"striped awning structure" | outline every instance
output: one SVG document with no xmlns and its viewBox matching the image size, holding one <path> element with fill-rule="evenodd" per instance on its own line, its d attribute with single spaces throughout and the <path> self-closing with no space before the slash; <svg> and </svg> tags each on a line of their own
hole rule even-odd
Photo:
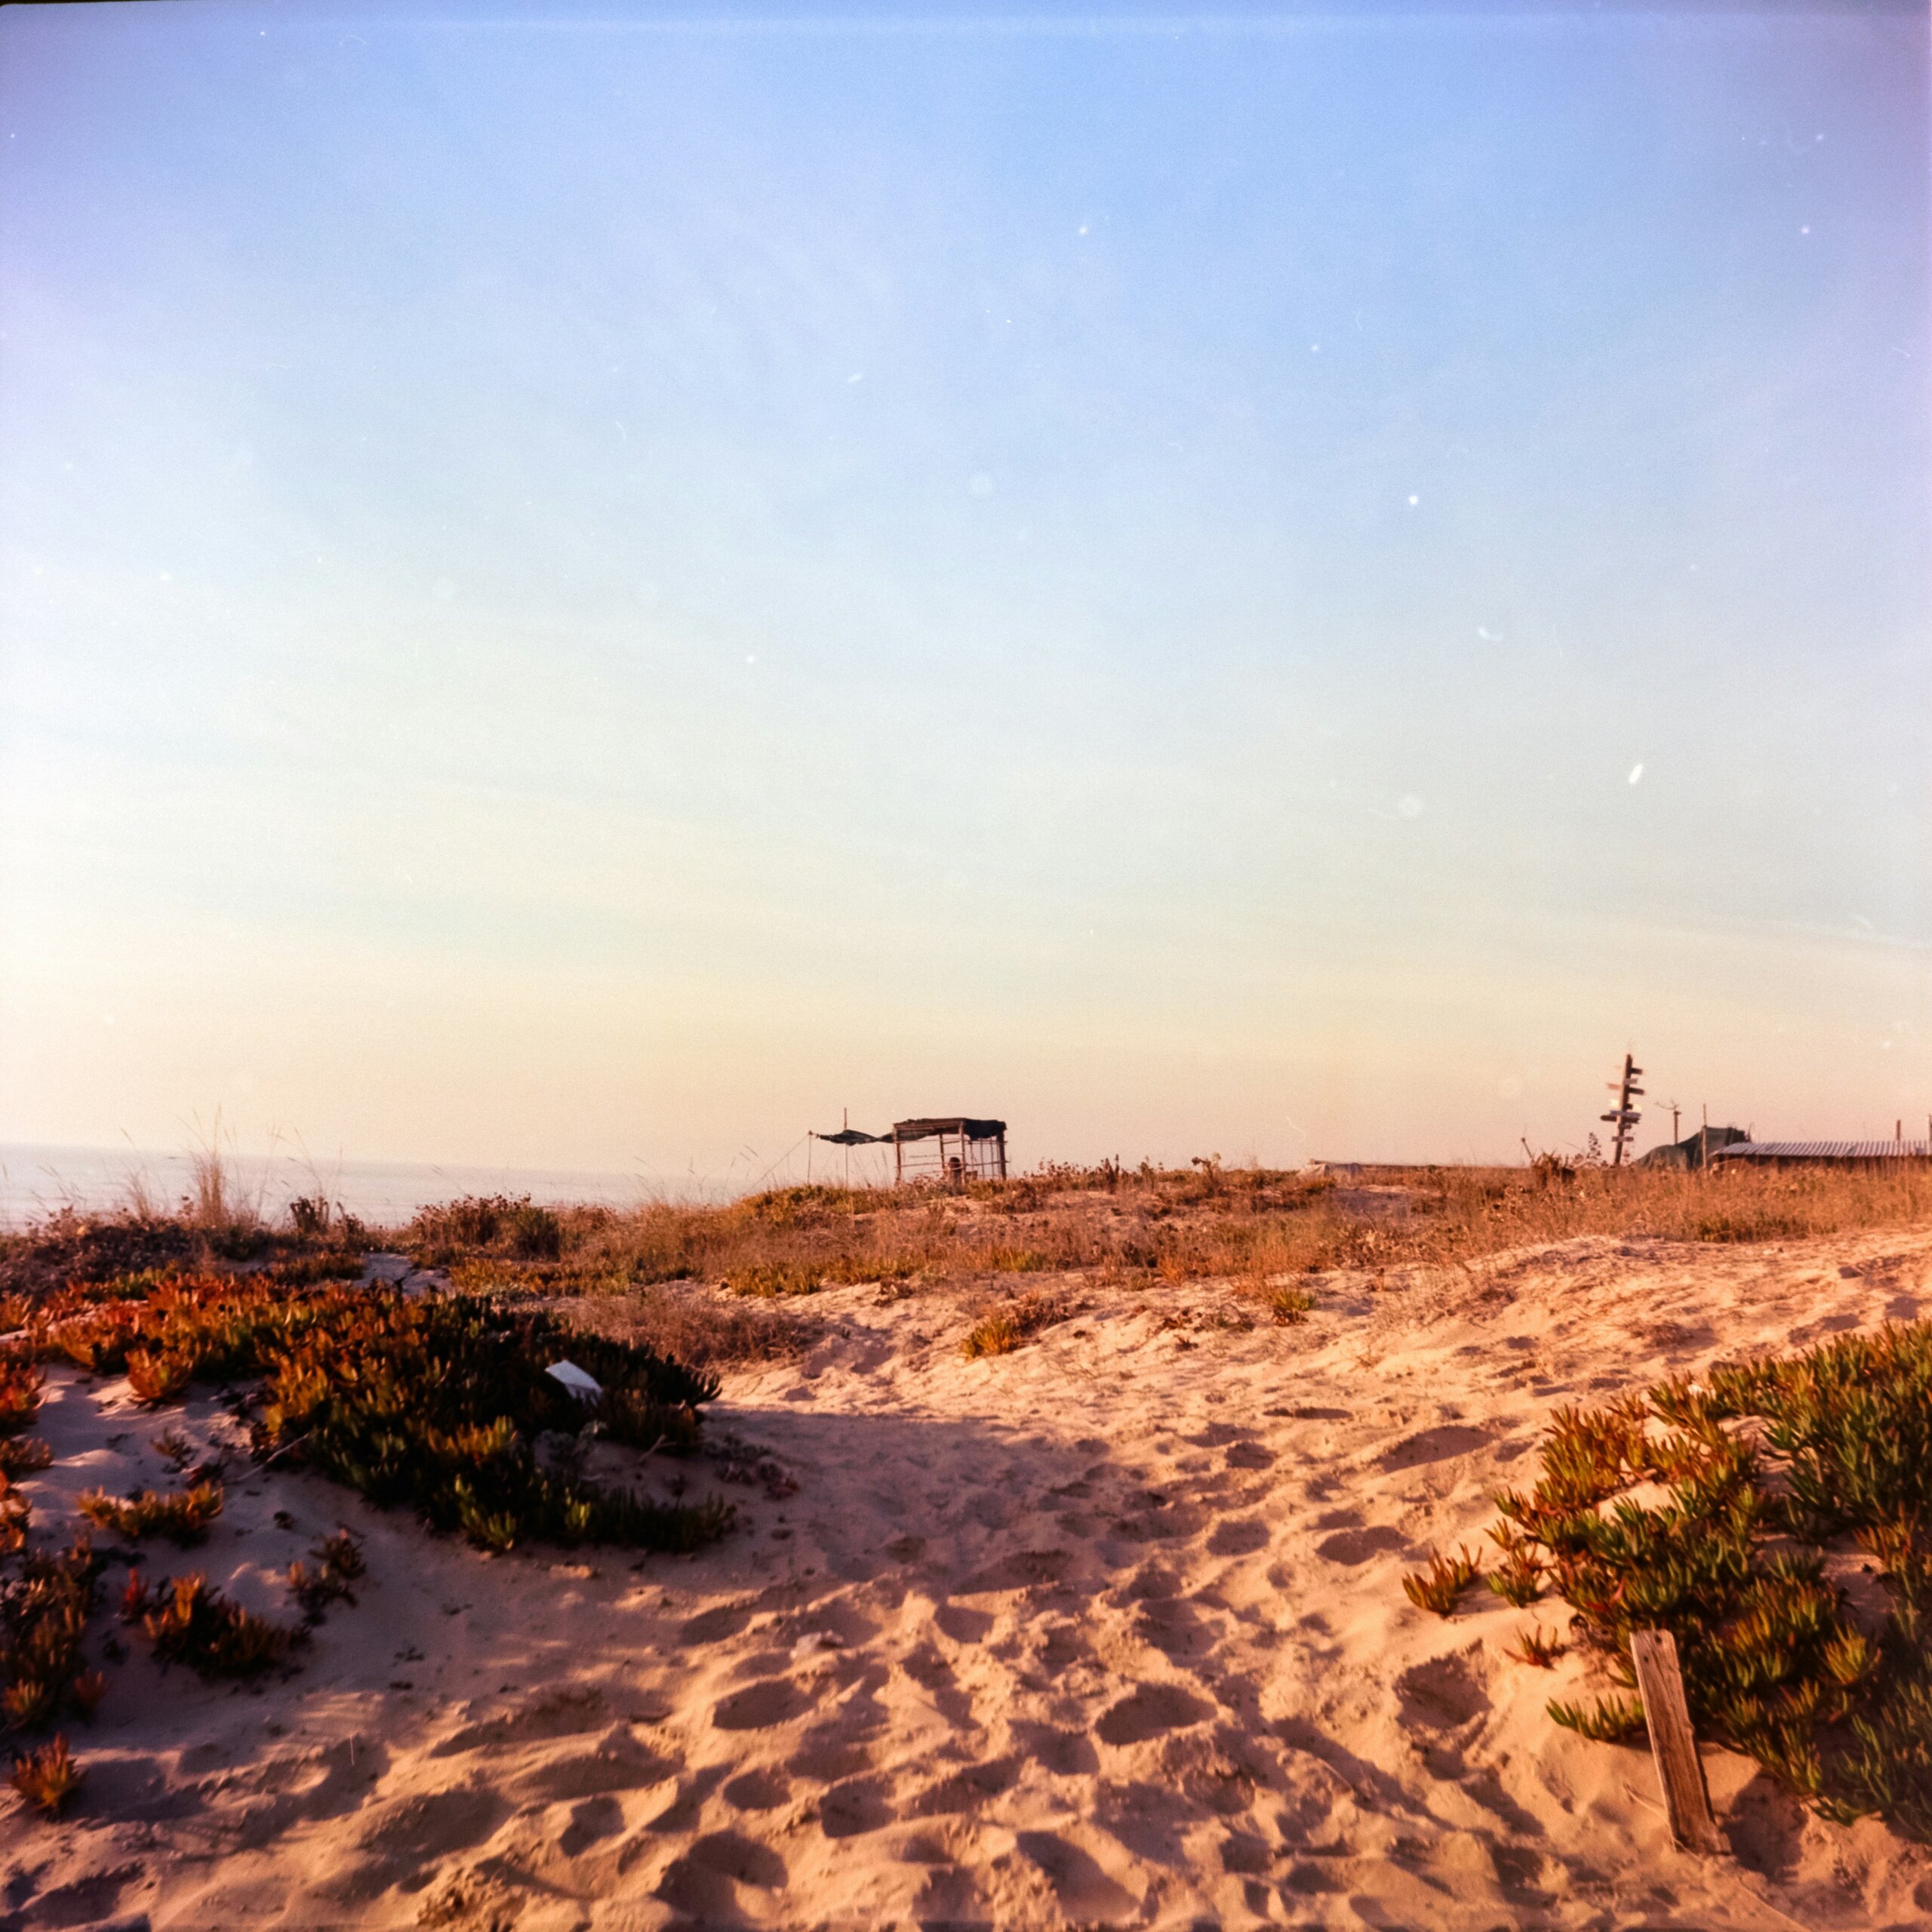
<svg viewBox="0 0 1932 1932">
<path fill-rule="evenodd" d="M 1865 1162 L 1901 1160 L 1932 1160 L 1932 1140 L 1876 1140 L 1744 1142 L 1716 1149 L 1710 1156 L 1711 1164 L 1732 1162 L 1816 1161 Z"/>
</svg>

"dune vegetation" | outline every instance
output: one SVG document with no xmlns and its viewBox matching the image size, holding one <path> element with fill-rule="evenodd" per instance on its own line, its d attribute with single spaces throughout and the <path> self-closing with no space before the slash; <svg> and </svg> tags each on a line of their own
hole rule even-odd
<svg viewBox="0 0 1932 1932">
<path fill-rule="evenodd" d="M 1373 1291 L 1399 1271 L 1465 1269 L 1581 1235 L 1728 1245 L 1932 1224 L 1932 1176 L 1921 1171 L 1679 1173 L 1568 1165 L 1284 1172 L 1202 1158 L 1180 1170 L 1049 1168 L 1007 1183 L 892 1190 L 795 1186 L 710 1206 L 650 1201 L 628 1211 L 474 1197 L 424 1210 L 407 1228 L 374 1231 L 312 1200 L 273 1226 L 213 1181 L 183 1215 L 63 1216 L 0 1241 L 0 1721 L 21 1736 L 14 1782 L 26 1801 L 53 1813 L 71 1801 L 83 1771 L 63 1730 L 112 1693 L 97 1632 L 109 1556 L 130 1564 L 120 1618 L 162 1660 L 221 1678 L 290 1666 L 327 1607 L 353 1602 L 362 1559 L 345 1533 L 288 1567 L 285 1620 L 230 1602 L 200 1569 L 147 1576 L 157 1543 L 192 1547 L 221 1527 L 226 1467 L 168 1419 L 184 1403 L 219 1392 L 238 1426 L 232 1451 L 264 1471 L 303 1469 L 488 1552 L 534 1543 L 689 1552 L 728 1534 L 734 1510 L 717 1497 L 658 1498 L 591 1471 L 589 1446 L 690 1456 L 723 1366 L 781 1363 L 813 1345 L 817 1296 L 843 1287 L 882 1306 L 935 1297 L 961 1313 L 953 1372 L 1025 1349 L 1103 1299 L 1149 1307 L 1155 1328 L 1304 1324 L 1337 1278 Z M 1636 1621 L 1677 1629 L 1698 1720 L 1835 1814 L 1874 1810 L 1922 1832 L 1932 1819 L 1924 1609 L 1932 1600 L 1932 1491 L 1921 1495 L 1932 1344 L 1916 1331 L 1664 1386 L 1600 1411 L 1558 1412 L 1535 1485 L 1503 1494 L 1487 1586 L 1512 1605 L 1569 1604 L 1570 1633 L 1531 1626 L 1514 1654 L 1545 1666 L 1572 1645 L 1620 1663 Z M 54 1374 L 152 1413 L 172 1487 L 88 1490 L 54 1543 L 37 1535 L 28 1485 L 54 1458 L 34 1428 Z M 1879 1566 L 1894 1608 L 1884 1630 L 1855 1626 L 1820 1564 L 1841 1544 Z M 1475 1553 L 1460 1549 L 1409 1582 L 1415 1604 L 1451 1615 L 1482 1574 Z M 1587 1736 L 1624 1735 L 1641 1713 L 1614 1697 L 1555 1712 Z M 588 1403 L 546 1371 L 567 1358 L 598 1385 Z M 365 1267 L 378 1247 L 411 1269 L 408 1288 Z M 1627 1493 L 1639 1481 L 1666 1484 L 1669 1500 L 1640 1506 Z M 1206 1314 L 1180 1292 L 1194 1284 L 1223 1291 Z"/>
</svg>

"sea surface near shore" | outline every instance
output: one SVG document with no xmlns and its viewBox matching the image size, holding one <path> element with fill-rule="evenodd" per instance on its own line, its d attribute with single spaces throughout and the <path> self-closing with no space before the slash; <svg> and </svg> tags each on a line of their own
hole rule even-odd
<svg viewBox="0 0 1932 1932">
<path fill-rule="evenodd" d="M 373 1227 L 406 1223 L 420 1207 L 471 1194 L 505 1194 L 548 1203 L 598 1203 L 628 1208 L 656 1198 L 712 1198 L 722 1192 L 716 1184 L 696 1175 L 663 1177 L 638 1171 L 629 1174 L 313 1158 L 290 1152 L 254 1157 L 223 1152 L 223 1165 L 235 1195 L 265 1219 L 280 1217 L 293 1198 L 321 1196 Z M 0 1229 L 19 1229 L 69 1207 L 80 1214 L 110 1213 L 130 1208 L 142 1195 L 157 1209 L 171 1212 L 195 1192 L 195 1156 L 186 1153 L 0 1143 Z"/>
</svg>

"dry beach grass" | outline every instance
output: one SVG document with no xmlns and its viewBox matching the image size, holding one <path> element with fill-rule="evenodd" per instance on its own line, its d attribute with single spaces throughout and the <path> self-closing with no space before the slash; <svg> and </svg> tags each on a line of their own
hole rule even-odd
<svg viewBox="0 0 1932 1932">
<path fill-rule="evenodd" d="M 62 1547 L 85 1522 L 82 1498 L 183 1489 L 190 1466 L 226 1461 L 226 1495 L 192 1554 L 211 1589 L 264 1620 L 291 1623 L 289 1567 L 346 1528 L 365 1573 L 291 1662 L 234 1687 L 127 1645 L 93 1718 L 60 1720 L 85 1780 L 54 1820 L 0 1819 L 0 1924 L 586 1926 L 1244 1925 L 1611 1927 L 1913 1925 L 1932 1912 L 1932 1860 L 1890 1826 L 1819 1818 L 1749 1757 L 1709 1746 L 1708 1774 L 1736 1856 L 1713 1863 L 1671 1851 L 1644 1752 L 1562 1730 L 1546 1710 L 1616 1694 L 1601 1654 L 1563 1642 L 1564 1606 L 1472 1586 L 1441 1616 L 1404 1594 L 1403 1579 L 1484 1541 L 1497 1492 L 1524 1485 L 1556 1416 L 1734 1360 L 1932 1315 L 1932 1188 L 1918 1176 L 1369 1171 L 1340 1180 L 1207 1164 L 1174 1174 L 1089 1171 L 916 1197 L 794 1189 L 725 1207 L 433 1218 L 395 1235 L 408 1291 L 479 1297 L 712 1368 L 722 1387 L 683 1454 L 592 1443 L 587 1474 L 680 1507 L 731 1502 L 736 1527 L 687 1555 L 559 1548 L 535 1538 L 492 1556 L 310 1469 L 254 1457 L 247 1419 L 212 1382 L 144 1404 L 123 1375 L 51 1363 L 34 1430 L 52 1459 L 9 1480 L 31 1506 L 30 1543 Z M 0 1249 L 8 1287 L 30 1308 L 78 1261 L 136 1251 L 71 1223 Z M 170 1229 L 155 1265 L 236 1269 L 225 1230 Z M 264 1238 L 262 1260 L 341 1251 L 321 1232 Z"/>
</svg>

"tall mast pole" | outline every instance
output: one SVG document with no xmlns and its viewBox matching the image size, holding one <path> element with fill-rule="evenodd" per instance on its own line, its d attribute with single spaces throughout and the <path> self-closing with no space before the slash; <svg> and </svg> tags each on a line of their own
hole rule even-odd
<svg viewBox="0 0 1932 1932">
<path fill-rule="evenodd" d="M 1618 1095 L 1616 1109 L 1599 1117 L 1606 1123 L 1614 1126 L 1612 1166 L 1622 1166 L 1641 1112 L 1631 1104 L 1633 1099 L 1641 1096 L 1644 1090 L 1635 1083 L 1644 1070 L 1635 1064 L 1633 1057 L 1626 1051 L 1620 1079 L 1608 1083 L 1611 1091 Z"/>
</svg>

